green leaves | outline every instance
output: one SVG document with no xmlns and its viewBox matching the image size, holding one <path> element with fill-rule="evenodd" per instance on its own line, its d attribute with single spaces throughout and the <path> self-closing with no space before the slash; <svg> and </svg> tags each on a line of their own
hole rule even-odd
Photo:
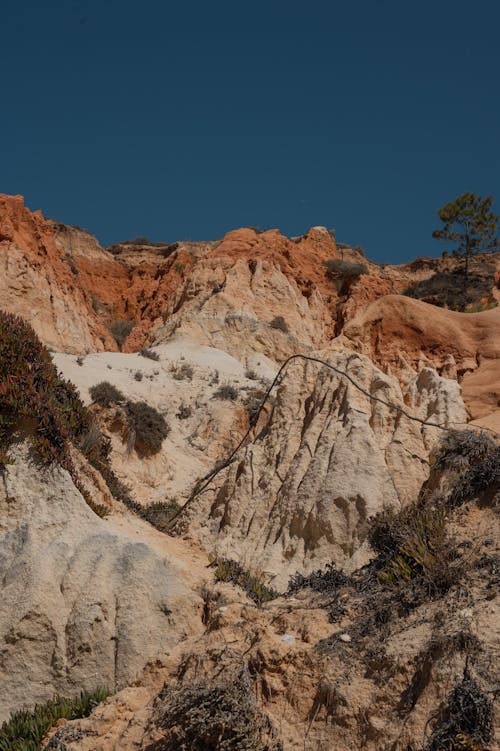
<svg viewBox="0 0 500 751">
<path fill-rule="evenodd" d="M 465 192 L 453 201 L 446 204 L 438 211 L 438 215 L 444 226 L 431 234 L 436 239 L 451 242 L 461 254 L 469 254 L 498 247 L 497 229 L 499 220 L 492 210 L 493 200 L 491 196 L 482 197 L 473 193 Z"/>
</svg>

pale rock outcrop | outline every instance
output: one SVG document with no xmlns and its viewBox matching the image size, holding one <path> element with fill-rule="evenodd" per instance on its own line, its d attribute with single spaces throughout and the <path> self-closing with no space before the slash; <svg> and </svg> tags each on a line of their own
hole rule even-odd
<svg viewBox="0 0 500 751">
<path fill-rule="evenodd" d="M 316 288 L 307 298 L 292 279 L 270 260 L 253 260 L 206 256 L 203 263 L 194 267 L 164 326 L 154 332 L 154 343 L 160 344 L 174 338 L 187 339 L 200 344 L 222 349 L 240 359 L 253 353 L 261 353 L 278 361 L 295 352 L 320 346 L 325 340 L 331 320 L 323 298 Z M 286 326 L 285 330 L 276 327 L 272 320 L 282 317 Z"/>
<path fill-rule="evenodd" d="M 429 453 L 440 433 L 438 428 L 425 426 L 370 398 L 342 376 L 316 363 L 295 360 L 290 363 L 278 389 L 275 406 L 266 424 L 259 424 L 255 440 L 243 450 L 239 458 L 216 479 L 216 488 L 195 498 L 178 522 L 179 529 L 186 528 L 219 554 L 239 560 L 248 568 L 267 573 L 277 587 L 285 587 L 289 576 L 297 571 L 309 572 L 332 560 L 349 569 L 363 562 L 366 551 L 365 539 L 367 519 L 387 507 L 397 508 L 414 500 L 429 471 Z M 404 393 L 396 379 L 377 369 L 368 358 L 349 351 L 324 351 L 318 355 L 345 372 L 371 396 L 399 406 L 421 419 L 446 425 L 463 423 L 466 418 L 457 383 L 440 377 L 428 368 L 409 379 Z"/>
<path fill-rule="evenodd" d="M 199 598 L 182 584 L 177 568 L 136 534 L 130 535 L 114 527 L 112 520 L 101 520 L 87 505 L 67 472 L 59 468 L 41 471 L 29 462 L 26 448 L 19 447 L 13 451 L 15 463 L 9 466 L 0 480 L 0 646 L 0 721 L 5 720 L 10 711 L 48 700 L 56 693 L 72 695 L 101 686 L 118 689 L 132 682 L 148 661 L 165 652 L 196 628 Z"/>
</svg>

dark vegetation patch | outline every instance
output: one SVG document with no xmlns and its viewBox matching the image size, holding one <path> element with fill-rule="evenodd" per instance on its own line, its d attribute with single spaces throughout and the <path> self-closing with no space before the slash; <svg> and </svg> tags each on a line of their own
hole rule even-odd
<svg viewBox="0 0 500 751">
<path fill-rule="evenodd" d="M 289 328 L 288 324 L 282 315 L 278 315 L 271 320 L 269 324 L 271 328 L 279 330 L 287 334 L 289 333 Z"/>
<path fill-rule="evenodd" d="M 155 502 L 140 508 L 139 515 L 157 529 L 163 532 L 167 532 L 169 527 L 169 523 L 175 514 L 177 514 L 181 507 L 174 498 L 166 502 Z"/>
<path fill-rule="evenodd" d="M 178 687 L 165 685 L 157 701 L 155 727 L 165 733 L 165 737 L 148 746 L 145 751 L 227 751 L 282 751 L 282 745 L 276 738 L 270 719 L 258 709 L 254 691 L 246 666 L 215 681 L 203 680 Z"/>
<path fill-rule="evenodd" d="M 248 391 L 245 397 L 244 404 L 247 411 L 250 425 L 254 425 L 259 415 L 262 406 L 266 397 L 267 391 L 266 389 L 257 387 Z M 275 401 L 272 395 L 270 399 L 271 404 Z"/>
<path fill-rule="evenodd" d="M 110 323 L 109 328 L 110 332 L 119 348 L 121 350 L 124 343 L 127 338 L 131 332 L 133 328 L 134 324 L 132 322 L 125 320 L 115 320 Z"/>
<path fill-rule="evenodd" d="M 452 471 L 457 475 L 451 491 L 446 500 L 449 507 L 456 508 L 476 497 L 480 497 L 482 502 L 494 505 L 498 503 L 500 492 L 500 448 L 487 433 L 468 430 L 461 431 L 451 430 L 446 435 L 435 458 L 434 466 L 438 469 Z"/>
<path fill-rule="evenodd" d="M 100 688 L 91 693 L 82 691 L 79 697 L 72 699 L 65 698 L 58 696 L 42 705 L 36 705 L 32 711 L 18 711 L 12 714 L 9 720 L 3 723 L 0 729 L 0 751 L 39 751 L 44 737 L 51 728 L 61 719 L 70 720 L 87 717 L 97 705 L 110 695 L 106 689 Z"/>
<path fill-rule="evenodd" d="M 103 381 L 89 388 L 89 391 L 92 401 L 104 407 L 110 407 L 111 405 L 125 402 L 125 396 L 121 391 L 112 384 L 106 381 Z"/>
<path fill-rule="evenodd" d="M 174 363 L 170 366 L 170 371 L 174 379 L 179 381 L 182 380 L 187 380 L 191 381 L 194 375 L 194 368 L 190 363 L 184 362 Z"/>
<path fill-rule="evenodd" d="M 37 463 L 47 466 L 56 461 L 69 470 L 70 464 L 67 442 L 77 440 L 87 428 L 89 416 L 74 386 L 60 376 L 52 362 L 48 349 L 42 344 L 29 324 L 19 317 L 0 311 L 0 468 L 9 462 L 8 449 L 17 438 L 30 437 L 33 450 L 33 456 Z"/>
<path fill-rule="evenodd" d="M 330 259 L 323 262 L 323 264 L 326 268 L 329 275 L 334 276 L 341 276 L 349 279 L 353 279 L 368 273 L 368 270 L 365 264 L 339 259 Z"/>
<path fill-rule="evenodd" d="M 153 350 L 149 349 L 145 347 L 142 347 L 140 351 L 140 355 L 146 358 L 150 359 L 154 361 L 159 361 L 160 359 L 159 355 Z"/>
<path fill-rule="evenodd" d="M 236 401 L 239 395 L 238 389 L 229 384 L 223 384 L 213 394 L 212 398 L 221 400 L 232 401 Z"/>
<path fill-rule="evenodd" d="M 228 582 L 236 585 L 243 589 L 252 600 L 259 606 L 268 601 L 280 596 L 280 593 L 264 584 L 262 577 L 251 574 L 243 569 L 240 564 L 235 561 L 223 558 L 216 558 L 212 565 L 215 569 L 214 575 L 216 581 Z"/>
<path fill-rule="evenodd" d="M 352 583 L 351 579 L 345 574 L 337 569 L 333 563 L 328 563 L 324 569 L 320 569 L 308 575 L 296 574 L 290 579 L 287 594 L 293 594 L 305 588 L 308 588 L 321 594 L 333 595 L 336 594 L 339 588 L 348 585 Z"/>
<path fill-rule="evenodd" d="M 487 751 L 487 747 L 493 736 L 493 702 L 481 689 L 466 668 L 462 680 L 456 683 L 437 719 L 436 726 L 429 742 L 425 747 L 425 751 Z"/>
<path fill-rule="evenodd" d="M 447 271 L 437 271 L 433 276 L 415 283 L 406 288 L 403 293 L 406 296 L 426 302 L 437 306 L 459 311 L 478 302 L 482 298 L 491 294 L 495 269 L 491 262 L 482 266 L 481 270 L 473 270 L 469 271 L 467 290 L 464 292 L 464 271 L 460 268 Z"/>
<path fill-rule="evenodd" d="M 157 453 L 161 448 L 163 441 L 167 436 L 170 430 L 169 426 L 164 417 L 160 412 L 143 401 L 137 402 L 127 401 L 125 409 L 131 436 L 130 442 L 141 455 L 151 455 Z"/>
<path fill-rule="evenodd" d="M 183 420 L 188 419 L 192 414 L 192 408 L 184 403 L 182 403 L 179 407 L 178 412 L 177 410 L 176 416 L 178 419 Z"/>
</svg>

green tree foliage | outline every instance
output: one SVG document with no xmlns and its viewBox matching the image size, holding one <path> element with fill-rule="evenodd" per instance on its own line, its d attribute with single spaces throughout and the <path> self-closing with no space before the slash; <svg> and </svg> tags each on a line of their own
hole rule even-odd
<svg viewBox="0 0 500 751">
<path fill-rule="evenodd" d="M 434 231 L 432 236 L 436 239 L 452 243 L 455 253 L 464 256 L 464 293 L 467 294 L 470 256 L 476 253 L 494 249 L 499 247 L 497 235 L 498 217 L 492 210 L 493 200 L 491 196 L 482 197 L 473 193 L 465 192 L 453 201 L 446 204 L 438 211 L 438 215 L 443 224 L 441 228 Z"/>
</svg>

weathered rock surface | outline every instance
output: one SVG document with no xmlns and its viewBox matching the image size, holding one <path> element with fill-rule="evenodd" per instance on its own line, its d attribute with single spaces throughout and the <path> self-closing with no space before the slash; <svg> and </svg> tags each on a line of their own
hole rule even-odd
<svg viewBox="0 0 500 751">
<path fill-rule="evenodd" d="M 167 651 L 196 628 L 199 598 L 183 585 L 177 567 L 169 561 L 166 547 L 163 555 L 141 539 L 136 529 L 132 535 L 115 528 L 111 520 L 102 520 L 89 508 L 66 471 L 56 468 L 42 472 L 30 464 L 25 449 L 15 451 L 15 464 L 9 466 L 0 483 L 0 579 L 1 583 L 0 614 L 0 721 L 20 707 L 48 700 L 56 693 L 72 695 L 101 686 L 118 689 L 132 682 L 148 661 Z"/>
<path fill-rule="evenodd" d="M 343 377 L 316 363 L 292 360 L 277 392 L 276 404 L 265 424 L 260 423 L 254 440 L 216 483 L 217 488 L 196 498 L 179 522 L 199 538 L 207 548 L 239 561 L 247 568 L 268 572 L 277 588 L 286 586 L 289 576 L 297 571 L 308 572 L 330 561 L 351 568 L 362 561 L 367 519 L 386 507 L 397 508 L 415 499 L 422 483 L 428 475 L 428 456 L 439 434 L 438 429 L 422 425 L 362 393 Z M 404 394 L 397 380 L 377 369 L 368 358 L 349 351 L 319 353 L 335 366 L 345 372 L 371 396 L 398 405 L 420 419 L 445 425 L 465 422 L 466 416 L 457 382 L 439 377 L 434 370 L 427 368 L 408 377 Z"/>
<path fill-rule="evenodd" d="M 448 377 L 461 380 L 463 397 L 471 418 L 482 418 L 495 411 L 500 403 L 500 307 L 478 313 L 465 314 L 439 308 L 420 301 L 398 295 L 388 295 L 371 303 L 357 314 L 344 328 L 342 333 L 349 345 L 369 357 L 382 367 L 389 366 L 396 372 L 409 365 L 417 369 L 429 364 Z"/>
</svg>

